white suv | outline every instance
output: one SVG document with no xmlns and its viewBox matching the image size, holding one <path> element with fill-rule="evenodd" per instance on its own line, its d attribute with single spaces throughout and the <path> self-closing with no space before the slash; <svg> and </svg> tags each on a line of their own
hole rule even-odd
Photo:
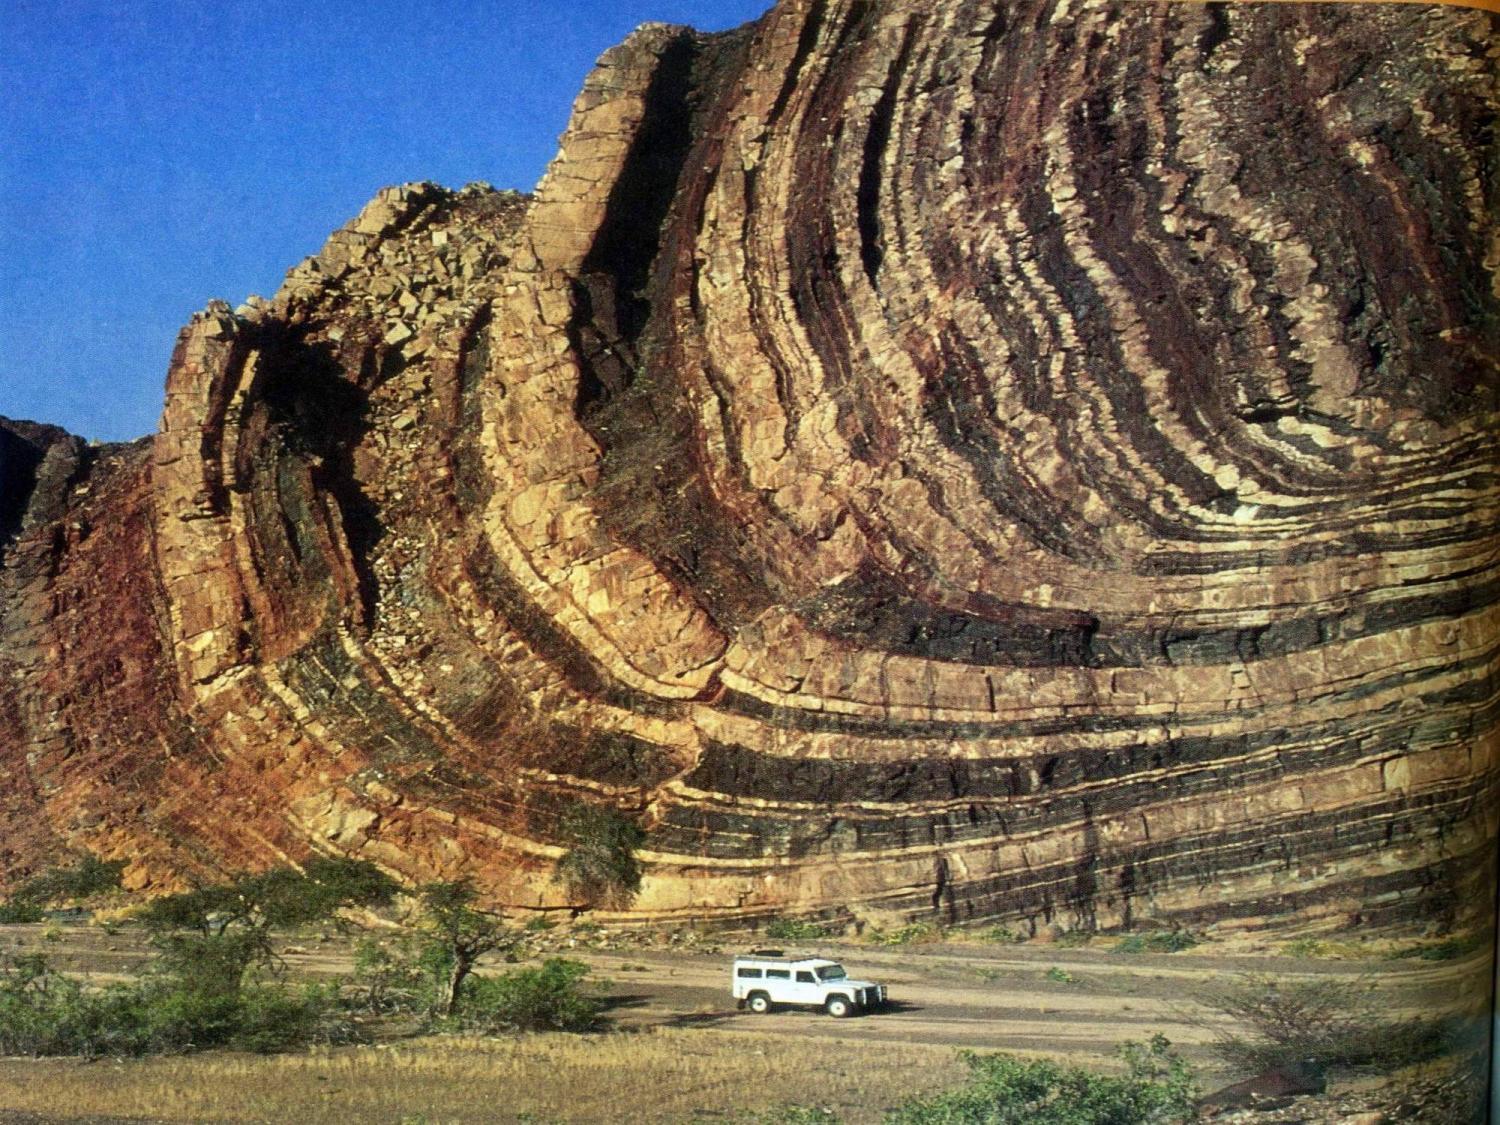
<svg viewBox="0 0 1500 1125">
<path fill-rule="evenodd" d="M 777 950 L 759 950 L 734 958 L 731 981 L 732 993 L 740 1006 L 760 1015 L 769 1012 L 778 1004 L 822 1008 L 835 1018 L 877 1008 L 887 1000 L 886 988 L 872 982 L 849 979 L 841 964 L 827 959 L 786 955 Z"/>
</svg>

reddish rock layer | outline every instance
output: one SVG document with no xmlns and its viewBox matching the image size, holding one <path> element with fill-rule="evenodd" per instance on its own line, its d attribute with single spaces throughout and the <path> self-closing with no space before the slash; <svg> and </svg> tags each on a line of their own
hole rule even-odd
<svg viewBox="0 0 1500 1125">
<path fill-rule="evenodd" d="M 155 439 L 99 452 L 42 427 L 0 427 L 6 470 L 3 648 L 4 863 L 19 871 L 66 844 L 129 858 L 133 886 L 163 885 L 195 869 L 267 864 L 320 850 L 367 857 L 410 879 L 472 874 L 497 902 L 541 909 L 570 904 L 550 876 L 570 802 L 610 803 L 647 826 L 647 876 L 634 917 L 751 920 L 778 912 L 1064 922 L 1445 923 L 1486 897 L 1496 830 L 1497 270 L 1493 18 L 1457 9 L 805 0 L 721 37 L 650 24 L 599 61 L 535 198 L 416 185 L 384 191 L 266 304 L 208 308 L 181 334 Z"/>
</svg>

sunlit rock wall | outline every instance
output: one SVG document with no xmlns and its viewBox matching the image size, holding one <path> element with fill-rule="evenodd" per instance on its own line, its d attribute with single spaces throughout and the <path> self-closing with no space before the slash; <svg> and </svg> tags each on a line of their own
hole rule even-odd
<svg viewBox="0 0 1500 1125">
<path fill-rule="evenodd" d="M 40 426 L 0 427 L 6 502 L 0 509 L 0 767 L 7 779 L 0 860 L 17 872 L 69 847 L 127 858 L 134 888 L 329 852 L 365 857 L 410 880 L 471 875 L 495 904 L 548 910 L 580 906 L 549 875 L 565 846 L 560 817 L 576 801 L 614 806 L 647 827 L 646 878 L 631 917 L 753 923 L 774 914 L 1115 925 L 1449 925 L 1489 895 L 1496 824 L 1497 276 L 1494 16 L 1449 7 L 808 1 L 782 3 L 754 26 L 716 37 L 650 24 L 600 60 L 535 196 L 413 185 L 384 191 L 268 302 L 210 307 L 181 333 L 155 438 L 99 451 Z"/>
</svg>

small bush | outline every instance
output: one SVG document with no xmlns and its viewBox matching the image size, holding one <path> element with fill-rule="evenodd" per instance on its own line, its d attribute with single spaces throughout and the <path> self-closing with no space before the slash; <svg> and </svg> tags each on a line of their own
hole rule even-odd
<svg viewBox="0 0 1500 1125">
<path fill-rule="evenodd" d="M 1296 958 L 1353 960 L 1368 959 L 1374 955 L 1368 945 L 1358 942 L 1305 937 L 1286 943 L 1282 950 L 1284 955 Z"/>
<path fill-rule="evenodd" d="M 1384 1016 L 1383 1004 L 1369 978 L 1298 980 L 1283 980 L 1251 974 L 1209 991 L 1200 1000 L 1205 1006 L 1230 1017 L 1248 1030 L 1248 1034 L 1220 1031 L 1213 1050 L 1228 1063 L 1251 1072 L 1312 1061 L 1322 1066 L 1369 1067 L 1387 1071 L 1437 1058 L 1454 1047 L 1454 1031 L 1447 1021 L 1423 1018 L 1391 1019 Z"/>
<path fill-rule="evenodd" d="M 276 986 L 253 986 L 242 991 L 226 1045 L 235 1049 L 267 1054 L 313 1043 L 339 1045 L 355 1042 L 359 1038 L 352 1024 L 338 1016 L 338 987 L 332 984 L 309 984 L 298 991 Z"/>
<path fill-rule="evenodd" d="M 1454 936 L 1435 943 L 1418 945 L 1395 951 L 1388 955 L 1390 959 L 1406 959 L 1413 958 L 1428 961 L 1442 961 L 1459 959 L 1475 951 L 1483 946 L 1486 940 L 1484 934 L 1476 933 Z"/>
<path fill-rule="evenodd" d="M 466 1029 L 487 1032 L 544 1031 L 584 1031 L 596 1026 L 603 1003 L 597 992 L 586 990 L 583 983 L 589 969 L 581 963 L 560 958 L 550 958 L 538 967 L 517 969 L 492 977 L 473 976 L 458 1016 L 458 1023 Z"/>
<path fill-rule="evenodd" d="M 1151 953 L 1178 953 L 1199 945 L 1199 939 L 1188 932 L 1177 930 L 1125 935 L 1114 947 L 1114 952 L 1130 954 Z"/>
<path fill-rule="evenodd" d="M 11 900 L 0 904 L 0 924 L 23 924 L 40 922 L 44 916 L 44 912 L 41 906 L 36 904 L 22 901 Z"/>
<path fill-rule="evenodd" d="M 1048 968 L 1044 975 L 1047 980 L 1057 983 L 1076 983 L 1076 978 L 1069 972 L 1059 967 L 1054 966 Z"/>
<path fill-rule="evenodd" d="M 980 935 L 982 940 L 998 944 L 1019 944 L 1028 940 L 1026 935 L 1002 925 L 989 928 Z"/>
<path fill-rule="evenodd" d="M 923 944 L 942 940 L 944 933 L 942 926 L 931 922 L 915 922 L 891 931 L 874 930 L 868 935 L 868 939 L 872 944 L 888 946 L 901 946 L 911 944 Z"/>
<path fill-rule="evenodd" d="M 828 937 L 829 933 L 826 927 L 811 920 L 778 918 L 768 923 L 764 932 L 768 939 L 795 941 L 817 940 Z"/>
<path fill-rule="evenodd" d="M 1127 1065 L 1126 1076 L 1102 1075 L 1047 1060 L 1026 1060 L 1004 1054 L 983 1056 L 967 1052 L 962 1055 L 971 1072 L 968 1084 L 958 1090 L 909 1102 L 888 1114 L 887 1125 L 1162 1125 L 1191 1119 L 1196 1091 L 1189 1066 L 1170 1049 L 1170 1043 L 1159 1034 L 1148 1045 L 1128 1044 L 1119 1049 Z"/>
</svg>

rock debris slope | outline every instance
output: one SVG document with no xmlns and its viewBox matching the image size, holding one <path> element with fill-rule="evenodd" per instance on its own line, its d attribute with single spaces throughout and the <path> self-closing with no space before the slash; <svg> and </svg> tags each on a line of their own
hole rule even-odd
<svg viewBox="0 0 1500 1125">
<path fill-rule="evenodd" d="M 635 918 L 999 918 L 1032 925 L 1449 923 L 1489 885 L 1497 809 L 1497 205 L 1493 17 L 1456 8 L 788 0 L 751 27 L 715 37 L 649 24 L 602 58 L 577 101 L 560 153 L 533 197 L 420 184 L 385 190 L 268 302 L 209 306 L 180 335 L 159 433 L 131 446 L 91 448 L 57 430 L 15 422 L 0 429 L 4 474 L 0 719 L 4 867 L 17 873 L 68 847 L 128 858 L 134 888 L 325 851 L 368 858 L 410 879 L 473 875 L 493 902 L 540 909 L 571 905 L 549 875 L 564 846 L 560 818 L 576 801 L 618 807 L 649 829 Z"/>
</svg>

